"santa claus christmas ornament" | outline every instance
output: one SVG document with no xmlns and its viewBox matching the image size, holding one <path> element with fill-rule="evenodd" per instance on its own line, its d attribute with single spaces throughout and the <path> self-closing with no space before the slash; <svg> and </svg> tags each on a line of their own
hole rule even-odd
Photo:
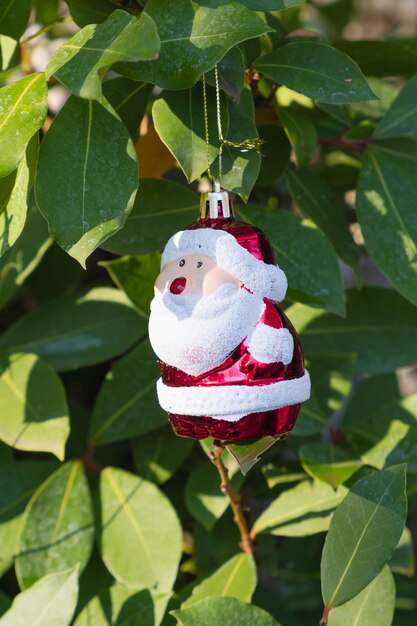
<svg viewBox="0 0 417 626">
<path fill-rule="evenodd" d="M 287 287 L 286 275 L 276 264 L 271 246 L 265 234 L 255 227 L 235 220 L 228 193 L 221 190 L 217 182 L 215 191 L 204 195 L 202 199 L 200 219 L 169 239 L 162 256 L 161 272 L 156 281 L 149 325 L 150 340 L 158 359 L 161 375 L 157 388 L 159 403 L 168 413 L 171 424 L 177 435 L 199 439 L 208 437 L 227 442 L 235 442 L 268 436 L 285 437 L 293 427 L 301 405 L 310 396 L 310 379 L 305 367 L 300 342 L 292 325 L 277 304 L 284 299 Z"/>
</svg>

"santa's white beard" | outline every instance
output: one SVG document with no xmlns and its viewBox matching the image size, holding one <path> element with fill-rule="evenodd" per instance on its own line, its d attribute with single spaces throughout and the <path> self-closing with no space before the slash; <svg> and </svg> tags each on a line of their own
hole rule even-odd
<svg viewBox="0 0 417 626">
<path fill-rule="evenodd" d="M 149 324 L 149 334 L 152 347 L 160 360 L 185 372 L 190 375 L 196 376 L 209 371 L 220 365 L 246 337 L 250 337 L 264 309 L 264 304 L 261 298 L 231 284 L 221 285 L 211 296 L 200 296 L 193 294 L 174 295 L 167 290 L 155 296 L 151 304 L 151 312 Z"/>
</svg>

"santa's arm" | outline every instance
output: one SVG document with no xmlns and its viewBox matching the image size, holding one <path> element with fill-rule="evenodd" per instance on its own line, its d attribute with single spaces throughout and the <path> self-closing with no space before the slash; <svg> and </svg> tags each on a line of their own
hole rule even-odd
<svg viewBox="0 0 417 626">
<path fill-rule="evenodd" d="M 290 363 L 293 356 L 294 344 L 292 335 L 286 328 L 275 328 L 262 323 L 258 323 L 248 343 L 248 349 L 251 355 L 258 361 L 264 363 L 281 362 L 286 365 Z"/>
</svg>

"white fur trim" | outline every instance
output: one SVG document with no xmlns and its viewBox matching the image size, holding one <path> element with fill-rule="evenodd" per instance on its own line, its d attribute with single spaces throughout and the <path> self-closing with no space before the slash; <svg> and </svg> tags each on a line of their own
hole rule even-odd
<svg viewBox="0 0 417 626">
<path fill-rule="evenodd" d="M 262 363 L 266 363 L 281 362 L 286 365 L 291 362 L 293 355 L 294 342 L 291 334 L 288 329 L 283 328 L 279 329 L 260 323 L 256 327 L 252 336 L 250 339 L 248 347 L 250 353 L 256 360 Z"/>
<path fill-rule="evenodd" d="M 219 267 L 236 277 L 252 292 L 274 301 L 279 302 L 284 299 L 287 288 L 287 280 L 283 271 L 276 265 L 268 264 L 257 259 L 237 242 L 234 236 L 227 232 L 222 230 L 206 228 L 182 231 L 175 234 L 167 243 L 162 256 L 161 267 L 182 255 L 203 254 L 215 259 Z"/>
<path fill-rule="evenodd" d="M 208 416 L 218 419 L 227 419 L 234 416 L 234 421 L 237 415 L 245 415 L 258 412 L 271 410 L 305 401 L 310 397 L 310 379 L 307 369 L 303 376 L 264 385 L 241 385 L 176 387 L 165 385 L 160 378 L 157 384 L 157 389 L 159 402 L 162 408 L 168 412 L 179 415 L 202 416 Z"/>
</svg>

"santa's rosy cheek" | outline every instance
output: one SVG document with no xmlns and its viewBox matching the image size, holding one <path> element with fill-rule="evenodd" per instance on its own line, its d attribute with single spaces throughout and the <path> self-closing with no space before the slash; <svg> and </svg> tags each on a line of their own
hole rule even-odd
<svg viewBox="0 0 417 626">
<path fill-rule="evenodd" d="M 234 284 L 239 287 L 241 283 L 237 279 L 227 272 L 218 267 L 216 267 L 207 272 L 203 279 L 202 292 L 204 296 L 210 295 L 216 291 L 219 287 L 225 284 Z"/>
</svg>

